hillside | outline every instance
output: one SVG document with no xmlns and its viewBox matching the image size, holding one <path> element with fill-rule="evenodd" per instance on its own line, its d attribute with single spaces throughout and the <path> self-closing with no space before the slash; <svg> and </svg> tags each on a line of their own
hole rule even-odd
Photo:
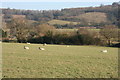
<svg viewBox="0 0 120 80">
<path fill-rule="evenodd" d="M 96 23 L 107 22 L 108 21 L 106 13 L 96 12 L 88 12 L 90 13 L 85 13 L 75 17 L 81 20 L 83 20 L 87 22 L 92 22 Z"/>
<path fill-rule="evenodd" d="M 27 18 L 25 19 L 41 22 L 47 22 L 52 25 L 57 24 L 63 25 L 68 24 L 70 24 L 72 21 L 72 24 L 75 24 L 79 22 L 80 23 L 81 21 L 83 27 L 84 26 L 89 26 L 88 22 L 91 26 L 95 26 L 97 25 L 102 26 L 107 24 L 111 24 L 115 25 L 120 24 L 120 21 L 116 21 L 119 20 L 118 12 L 119 14 L 118 9 L 119 3 L 116 2 L 111 5 L 104 5 L 97 7 L 92 7 L 76 8 L 70 8 L 59 10 L 46 10 L 42 11 L 34 10 L 24 10 L 12 9 L 8 8 L 6 9 L 2 9 L 3 18 L 5 19 L 5 22 L 7 22 L 11 20 L 13 18 L 19 17 L 22 18 Z M 62 21 L 63 20 L 65 21 Z"/>
<path fill-rule="evenodd" d="M 12 15 L 13 18 L 25 18 L 27 16 L 23 15 Z"/>
<path fill-rule="evenodd" d="M 67 21 L 61 20 L 57 20 L 53 19 L 55 20 L 51 20 L 47 22 L 51 25 L 57 24 L 61 25 L 70 24 L 75 24 L 76 26 L 77 22 Z"/>
</svg>

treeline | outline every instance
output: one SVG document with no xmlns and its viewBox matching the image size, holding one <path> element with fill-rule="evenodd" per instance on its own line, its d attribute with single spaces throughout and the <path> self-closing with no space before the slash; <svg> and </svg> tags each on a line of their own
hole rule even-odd
<svg viewBox="0 0 120 80">
<path fill-rule="evenodd" d="M 58 29 L 65 29 L 63 28 L 67 29 L 65 28 L 72 29 L 82 27 L 87 27 L 88 25 L 83 23 L 80 23 L 76 24 L 63 24 L 65 25 L 56 24 L 52 25 L 54 26 Z M 109 25 L 105 23 L 98 23 L 100 24 L 94 23 L 93 24 L 88 26 L 91 28 L 96 28 L 100 29 L 101 27 L 102 26 Z"/>
<path fill-rule="evenodd" d="M 3 35 L 4 33 L 3 40 L 4 41 L 11 42 L 11 41 L 15 42 L 24 43 L 28 42 L 33 43 L 39 43 L 56 44 L 62 44 L 79 45 L 112 45 L 114 41 L 115 42 L 119 42 L 118 35 L 120 33 L 118 28 L 115 28 L 117 27 L 113 25 L 109 25 L 103 26 L 103 28 L 98 32 L 90 31 L 86 29 L 84 29 L 78 28 L 78 30 L 72 31 L 67 31 L 67 30 L 62 32 L 55 28 L 55 27 L 48 24 L 42 24 L 29 28 L 30 24 L 28 24 L 28 20 L 24 19 L 14 19 L 8 23 L 7 26 L 9 29 L 9 34 L 8 34 L 2 30 Z"/>
<path fill-rule="evenodd" d="M 98 25 L 102 26 L 104 24 L 109 24 L 107 23 L 111 24 L 116 25 L 120 24 L 119 17 L 118 11 L 119 12 L 118 6 L 119 8 L 119 3 L 115 3 L 117 2 L 113 3 L 112 5 L 105 5 L 107 6 L 102 5 L 99 7 L 95 7 L 79 8 L 72 8 L 68 9 L 56 10 L 44 10 L 38 11 L 40 10 L 23 10 L 9 9 L 11 8 L 6 9 L 2 9 L 2 13 L 4 14 L 4 17 L 6 21 L 10 21 L 11 18 L 12 20 L 12 15 L 25 15 L 27 19 L 32 20 L 38 21 L 40 22 L 44 22 L 54 19 L 64 20 L 71 21 L 80 22 L 84 23 L 80 25 L 82 26 L 87 26 L 89 25 L 85 24 L 85 21 L 82 21 L 82 20 L 75 17 L 76 16 L 86 13 L 93 12 L 103 12 L 107 14 L 107 17 L 109 21 L 105 23 L 101 24 L 103 23 L 98 24 L 94 23 L 91 23 L 93 27 L 94 26 Z"/>
<path fill-rule="evenodd" d="M 58 44 L 67 45 L 65 44 L 70 45 L 105 45 L 104 41 L 103 43 L 102 40 L 99 38 L 95 38 L 91 35 L 85 34 L 80 34 L 80 33 L 76 31 L 75 33 L 74 31 L 74 35 L 72 34 L 73 35 L 69 34 L 56 34 L 52 35 L 54 34 L 50 31 L 48 31 L 45 36 L 43 36 L 36 38 L 29 39 L 28 42 L 33 43 L 40 43 L 44 44 L 42 43 L 53 44 Z"/>
</svg>

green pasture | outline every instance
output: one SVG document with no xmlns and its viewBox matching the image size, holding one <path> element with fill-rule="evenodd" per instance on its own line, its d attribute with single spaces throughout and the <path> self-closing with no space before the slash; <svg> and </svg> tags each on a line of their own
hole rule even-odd
<svg viewBox="0 0 120 80">
<path fill-rule="evenodd" d="M 69 32 L 74 32 L 78 30 L 79 29 L 56 29 L 57 32 L 62 32 L 60 33 Z M 100 29 L 86 29 L 90 32 L 95 32 L 99 33 Z"/>
<path fill-rule="evenodd" d="M 2 68 L 2 76 L 6 78 L 117 78 L 118 76 L 118 48 L 103 47 L 91 46 L 76 46 L 58 45 L 48 45 L 44 46 L 41 44 L 36 44 L 10 43 L 2 43 L 2 57 L 3 61 Z M 105 49 L 109 51 L 106 54 L 100 51 Z M 30 49 L 28 50 L 24 49 L 24 46 L 28 46 Z M 39 50 L 38 47 L 41 47 L 45 49 L 46 50 Z"/>
<path fill-rule="evenodd" d="M 76 25 L 77 23 L 78 22 L 67 21 L 61 20 L 57 20 L 55 19 L 47 22 L 52 25 L 56 24 L 63 25 L 72 23 L 72 24 Z"/>
</svg>

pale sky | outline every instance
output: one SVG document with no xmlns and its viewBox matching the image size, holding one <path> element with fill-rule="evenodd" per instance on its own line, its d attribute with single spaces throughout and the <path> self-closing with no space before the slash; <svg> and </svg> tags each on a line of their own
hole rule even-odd
<svg viewBox="0 0 120 80">
<path fill-rule="evenodd" d="M 24 9 L 29 10 L 27 9 L 32 10 L 58 10 L 66 8 L 72 8 L 85 7 L 89 7 L 93 6 L 91 7 L 100 6 L 101 4 L 106 5 L 110 5 L 114 2 L 119 2 L 119 0 L 0 0 L 1 2 L 0 7 L 3 8 L 9 8 L 20 9 Z"/>
<path fill-rule="evenodd" d="M 0 0 L 2 2 L 116 2 L 120 1 L 120 0 Z"/>
</svg>

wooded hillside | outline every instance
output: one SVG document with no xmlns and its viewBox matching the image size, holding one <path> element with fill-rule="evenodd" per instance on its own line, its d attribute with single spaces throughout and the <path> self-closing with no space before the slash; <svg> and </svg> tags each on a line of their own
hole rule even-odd
<svg viewBox="0 0 120 80">
<path fill-rule="evenodd" d="M 49 21 L 56 19 L 54 20 L 58 20 L 71 21 L 67 23 L 75 22 L 78 23 L 79 26 L 102 26 L 106 24 L 111 24 L 116 25 L 120 24 L 119 17 L 119 13 L 118 15 L 119 9 L 118 10 L 119 6 L 119 3 L 115 2 L 111 5 L 102 5 L 98 7 L 94 7 L 78 8 L 71 8 L 59 10 L 39 10 L 41 11 L 37 10 L 24 10 L 12 9 L 8 8 L 6 9 L 2 9 L 3 16 L 3 20 L 4 18 L 5 22 L 9 22 L 12 18 L 25 18 L 29 20 L 33 20 L 38 22 L 39 23 L 47 23 L 48 21 L 51 22 Z M 67 26 L 66 27 L 67 29 Z"/>
</svg>

